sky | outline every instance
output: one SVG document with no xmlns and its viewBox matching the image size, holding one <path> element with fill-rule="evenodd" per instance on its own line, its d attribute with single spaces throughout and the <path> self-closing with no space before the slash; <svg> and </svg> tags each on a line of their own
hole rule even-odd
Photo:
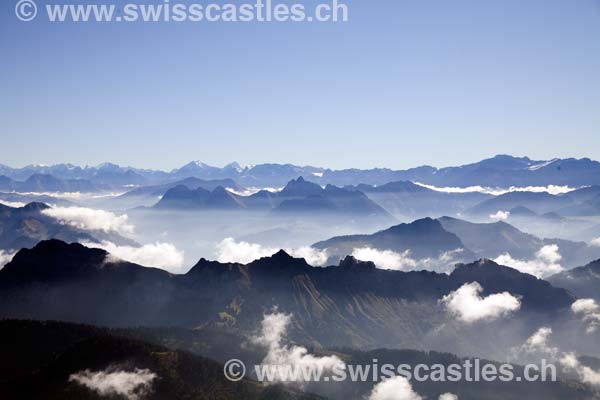
<svg viewBox="0 0 600 400">
<path fill-rule="evenodd" d="M 600 0 L 348 0 L 351 21 L 344 23 L 147 23 L 122 24 L 78 23 L 20 22 L 15 15 L 16 0 L 0 2 L 0 163 L 18 167 L 33 163 L 93 165 L 107 161 L 135 167 L 173 169 L 195 159 L 218 166 L 237 161 L 244 165 L 272 162 L 340 168 L 404 168 L 425 164 L 440 166 L 463 164 L 503 153 L 548 160 L 555 157 L 600 157 Z M 61 4 L 82 2 L 77 0 L 55 0 Z"/>
</svg>

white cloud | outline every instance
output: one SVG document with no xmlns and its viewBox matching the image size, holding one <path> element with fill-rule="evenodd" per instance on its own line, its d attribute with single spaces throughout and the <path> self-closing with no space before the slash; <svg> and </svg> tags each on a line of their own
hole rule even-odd
<svg viewBox="0 0 600 400">
<path fill-rule="evenodd" d="M 496 188 L 479 186 L 461 187 L 438 187 L 417 182 L 413 182 L 418 185 L 436 191 L 448 193 L 472 193 L 476 192 L 490 194 L 496 196 L 512 192 L 529 192 L 542 193 L 544 192 L 555 195 L 567 193 L 577 189 L 567 186 L 550 185 L 546 186 L 538 186 L 518 187 L 512 186 L 508 188 Z"/>
<path fill-rule="evenodd" d="M 591 245 L 595 246 L 600 247 L 600 237 L 594 239 L 590 241 Z"/>
<path fill-rule="evenodd" d="M 493 220 L 500 221 L 504 221 L 508 219 L 510 215 L 510 212 L 508 211 L 503 211 L 499 210 L 494 214 L 489 215 L 489 218 Z"/>
<path fill-rule="evenodd" d="M 499 264 L 511 267 L 525 273 L 533 275 L 539 278 L 543 278 L 560 272 L 564 270 L 560 263 L 562 257 L 559 251 L 559 246 L 555 244 L 551 244 L 542 247 L 535 255 L 535 259 L 531 260 L 518 260 L 513 258 L 509 253 L 505 253 L 496 258 L 494 261 Z"/>
<path fill-rule="evenodd" d="M 104 241 L 100 243 L 88 242 L 81 243 L 87 247 L 101 248 L 109 252 L 112 258 L 107 261 L 123 260 L 149 267 L 157 267 L 173 273 L 183 273 L 182 268 L 184 264 L 184 252 L 176 248 L 173 244 L 157 242 L 153 244 L 147 244 L 140 247 L 124 246 L 120 246 L 108 241 Z"/>
<path fill-rule="evenodd" d="M 422 400 L 422 397 L 414 391 L 408 379 L 402 376 L 397 376 L 385 380 L 375 385 L 368 399 L 369 400 Z"/>
<path fill-rule="evenodd" d="M 542 354 L 552 356 L 550 357 L 555 358 L 558 353 L 558 348 L 550 346 L 548 342 L 549 338 L 553 332 L 551 328 L 547 327 L 541 327 L 530 337 L 527 340 L 520 348 L 521 351 L 532 354 Z"/>
<path fill-rule="evenodd" d="M 277 248 L 266 247 L 256 243 L 251 243 L 240 241 L 239 242 L 232 238 L 226 238 L 217 244 L 216 255 L 218 261 L 223 262 L 236 262 L 246 264 L 263 257 L 269 257 L 281 250 Z M 311 247 L 302 247 L 294 249 L 285 249 L 285 251 L 293 257 L 300 258 L 304 258 L 308 264 L 315 266 L 322 266 L 327 262 L 328 256 L 326 251 L 322 251 Z"/>
<path fill-rule="evenodd" d="M 571 309 L 576 315 L 582 316 L 584 322 L 588 322 L 587 333 L 593 333 L 597 331 L 600 326 L 600 307 L 594 299 L 579 299 L 572 304 Z"/>
<path fill-rule="evenodd" d="M 27 203 L 19 202 L 15 202 L 3 200 L 0 200 L 0 204 L 3 205 L 14 208 L 20 208 L 25 206 L 26 204 Z"/>
<path fill-rule="evenodd" d="M 441 395 L 440 395 L 438 399 L 439 400 L 458 400 L 458 396 L 454 394 L 450 393 L 445 393 Z"/>
<path fill-rule="evenodd" d="M 380 269 L 404 271 L 427 270 L 434 270 L 440 272 L 446 272 L 451 269 L 453 265 L 457 262 L 456 257 L 464 251 L 462 248 L 442 253 L 438 258 L 415 259 L 411 257 L 411 251 L 407 250 L 401 253 L 388 250 L 380 250 L 369 247 L 353 248 L 352 256 L 359 260 L 372 262 Z"/>
<path fill-rule="evenodd" d="M 122 396 L 129 400 L 138 400 L 143 398 L 150 392 L 153 380 L 158 376 L 156 374 L 147 369 L 136 369 L 132 372 L 118 370 L 112 371 L 108 369 L 104 371 L 93 372 L 89 370 L 82 371 L 75 374 L 70 375 L 69 382 L 76 382 L 96 392 L 101 396 Z"/>
<path fill-rule="evenodd" d="M 7 251 L 3 250 L 0 250 L 0 270 L 7 264 L 10 262 L 16 253 L 16 252 Z"/>
<path fill-rule="evenodd" d="M 288 346 L 283 343 L 284 338 L 287 333 L 287 328 L 293 316 L 275 311 L 273 313 L 264 315 L 261 325 L 261 331 L 259 335 L 253 338 L 253 342 L 267 348 L 268 352 L 261 364 L 267 366 L 283 366 L 281 374 L 275 374 L 273 382 L 264 382 L 266 383 L 283 382 L 290 383 L 303 384 L 303 376 L 312 376 L 309 371 L 326 371 L 335 368 L 345 369 L 343 361 L 336 356 L 329 356 L 319 357 L 308 353 L 308 351 L 305 347 L 297 346 Z M 288 374 L 284 372 L 285 367 L 289 367 L 291 371 L 301 371 L 301 374 Z"/>
<path fill-rule="evenodd" d="M 134 226 L 129 223 L 127 214 L 117 215 L 109 211 L 99 210 L 81 207 L 56 207 L 42 210 L 42 213 L 56 219 L 61 223 L 70 225 L 79 229 L 90 230 L 97 230 L 107 232 L 116 232 L 123 235 L 132 234 L 134 230 Z"/>
<path fill-rule="evenodd" d="M 361 261 L 371 261 L 378 267 L 384 269 L 406 271 L 416 269 L 418 262 L 410 257 L 410 250 L 399 253 L 389 250 L 383 250 L 383 251 L 368 247 L 364 247 L 362 248 L 355 248 L 352 253 L 352 256 Z"/>
<path fill-rule="evenodd" d="M 579 360 L 574 353 L 565 353 L 559 360 L 560 364 L 565 368 L 569 370 L 574 370 L 577 374 L 582 382 L 591 385 L 596 386 L 600 386 L 600 371 L 593 370 L 592 368 L 582 365 Z"/>
<path fill-rule="evenodd" d="M 448 311 L 466 323 L 470 323 L 482 320 L 493 320 L 519 310 L 521 306 L 521 302 L 518 298 L 507 292 L 493 294 L 484 298 L 479 294 L 484 290 L 478 282 L 471 282 L 463 285 L 455 291 L 450 293 L 441 300 L 445 305 Z"/>
</svg>

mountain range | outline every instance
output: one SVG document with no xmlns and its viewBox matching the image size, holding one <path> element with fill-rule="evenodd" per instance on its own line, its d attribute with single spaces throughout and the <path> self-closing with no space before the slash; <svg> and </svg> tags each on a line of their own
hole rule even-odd
<svg viewBox="0 0 600 400">
<path fill-rule="evenodd" d="M 283 252 L 246 264 L 212 262 L 202 259 L 185 275 L 173 275 L 165 271 L 116 260 L 102 250 L 52 240 L 41 242 L 32 249 L 22 249 L 0 272 L 0 315 L 5 318 L 52 319 L 110 326 L 170 326 L 189 327 L 210 326 L 250 335 L 265 314 L 276 306 L 281 312 L 292 313 L 296 319 L 290 337 L 303 343 L 329 347 L 381 347 L 451 350 L 459 354 L 477 354 L 497 356 L 543 324 L 565 316 L 574 300 L 572 293 L 531 276 L 487 260 L 460 265 L 449 275 L 426 271 L 404 272 L 377 269 L 374 264 L 347 257 L 338 266 L 315 268 Z M 470 282 L 478 282 L 483 288 L 482 297 L 507 291 L 520 298 L 521 308 L 509 319 L 474 325 L 465 325 L 446 312 L 439 302 L 444 296 Z"/>
<path fill-rule="evenodd" d="M 219 179 L 232 179 L 244 186 L 269 187 L 281 187 L 291 180 L 303 176 L 308 177 L 321 185 L 333 184 L 339 186 L 360 184 L 379 185 L 399 181 L 412 181 L 438 186 L 451 186 L 466 187 L 475 185 L 494 187 L 564 185 L 576 187 L 600 184 L 600 163 L 586 158 L 574 159 L 532 160 L 526 157 L 514 157 L 506 155 L 499 155 L 492 158 L 461 166 L 440 168 L 425 166 L 403 170 L 380 168 L 365 170 L 356 169 L 336 170 L 310 166 L 297 166 L 289 164 L 264 164 L 242 167 L 236 163 L 232 163 L 222 168 L 210 166 L 198 161 L 189 163 L 180 168 L 168 172 L 119 166 L 114 164 L 107 163 L 94 167 L 80 167 L 69 164 L 60 164 L 52 166 L 34 165 L 18 168 L 0 165 L 0 174 L 12 179 L 24 181 L 35 174 L 49 174 L 61 179 L 85 179 L 96 185 L 118 186 L 123 187 L 129 185 L 153 185 L 172 182 L 190 177 L 210 180 Z"/>
</svg>

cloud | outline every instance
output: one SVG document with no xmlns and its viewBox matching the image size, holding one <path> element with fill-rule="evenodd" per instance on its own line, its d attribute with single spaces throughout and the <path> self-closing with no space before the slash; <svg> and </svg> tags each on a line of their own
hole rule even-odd
<svg viewBox="0 0 600 400">
<path fill-rule="evenodd" d="M 463 285 L 458 289 L 443 297 L 441 302 L 444 303 L 448 311 L 466 323 L 471 323 L 482 320 L 494 320 L 500 317 L 507 315 L 520 309 L 521 303 L 518 298 L 507 292 L 499 293 L 488 296 L 484 298 L 479 294 L 484 290 L 478 282 L 471 282 Z"/>
<path fill-rule="evenodd" d="M 218 261 L 223 262 L 236 262 L 244 264 L 248 264 L 255 260 L 265 257 L 269 257 L 281 250 L 277 248 L 266 247 L 256 243 L 251 243 L 240 241 L 239 242 L 232 238 L 226 238 L 217 244 L 216 256 Z M 308 264 L 315 266 L 322 266 L 327 262 L 328 256 L 326 251 L 322 251 L 311 247 L 302 247 L 294 249 L 284 249 L 287 253 L 294 257 L 300 258 L 304 258 Z"/>
<path fill-rule="evenodd" d="M 560 272 L 564 270 L 562 266 L 558 263 L 561 261 L 562 257 L 559 251 L 559 246 L 554 244 L 544 246 L 536 252 L 534 260 L 518 260 L 513 258 L 509 253 L 505 253 L 496 258 L 494 261 L 499 264 L 509 266 L 522 272 L 533 275 L 539 278 L 543 278 Z"/>
<path fill-rule="evenodd" d="M 116 232 L 123 235 L 133 234 L 134 226 L 128 223 L 128 216 L 124 214 L 122 215 L 117 215 L 109 211 L 99 210 L 81 207 L 55 207 L 43 210 L 42 213 L 56 219 L 61 223 L 70 225 L 79 229 L 90 230 L 95 230 L 107 232 Z"/>
<path fill-rule="evenodd" d="M 0 250 L 0 270 L 7 264 L 10 262 L 16 253 L 16 252 L 7 251 L 3 250 Z"/>
<path fill-rule="evenodd" d="M 380 250 L 369 247 L 353 248 L 352 256 L 361 261 L 371 261 L 380 269 L 404 271 L 427 270 L 434 270 L 440 272 L 448 271 L 457 261 L 456 257 L 462 253 L 464 249 L 457 249 L 443 253 L 437 258 L 415 259 L 411 257 L 411 251 L 407 250 L 401 253 L 388 250 Z"/>
<path fill-rule="evenodd" d="M 355 248 L 352 253 L 352 256 L 361 261 L 371 261 L 378 267 L 382 269 L 406 271 L 413 270 L 417 267 L 418 262 L 410 257 L 410 250 L 399 253 L 389 250 L 383 250 L 383 251 L 368 247 L 362 248 Z"/>
<path fill-rule="evenodd" d="M 593 246 L 595 246 L 600 247 L 600 237 L 599 237 L 597 238 L 596 238 L 592 240 L 591 240 L 590 244 Z"/>
<path fill-rule="evenodd" d="M 109 252 L 112 258 L 107 261 L 123 260 L 149 267 L 157 267 L 173 273 L 179 273 L 186 272 L 181 269 L 184 264 L 184 252 L 176 248 L 173 244 L 157 242 L 153 244 L 147 244 L 140 247 L 124 246 L 120 246 L 108 241 L 102 241 L 101 243 L 89 242 L 83 242 L 83 246 L 94 248 L 101 248 Z"/>
<path fill-rule="evenodd" d="M 559 360 L 560 364 L 566 369 L 575 371 L 579 377 L 580 380 L 584 383 L 595 386 L 600 386 L 600 371 L 596 371 L 589 367 L 581 364 L 579 360 L 574 353 L 564 353 Z"/>
<path fill-rule="evenodd" d="M 152 383 L 157 376 L 156 374 L 147 369 L 136 369 L 132 372 L 117 370 L 112 371 L 109 369 L 103 371 L 94 372 L 87 370 L 70 375 L 69 382 L 76 382 L 96 392 L 101 396 L 122 396 L 130 400 L 139 400 L 146 396 L 151 390 Z"/>
<path fill-rule="evenodd" d="M 510 212 L 508 211 L 503 211 L 499 210 L 494 214 L 490 214 L 489 217 L 490 219 L 498 221 L 504 221 L 508 219 L 510 215 Z"/>
<path fill-rule="evenodd" d="M 287 328 L 293 316 L 275 311 L 272 313 L 264 315 L 261 325 L 261 330 L 260 334 L 252 339 L 253 342 L 267 348 L 268 352 L 262 362 L 263 365 L 270 366 L 281 366 L 288 367 L 293 371 L 301 371 L 301 374 L 274 374 L 274 382 L 267 382 L 265 383 L 282 382 L 301 384 L 305 382 L 301 379 L 305 376 L 313 376 L 308 372 L 332 370 L 334 368 L 345 368 L 343 361 L 336 356 L 329 356 L 319 357 L 308 353 L 308 351 L 305 347 L 297 346 L 288 346 L 283 343 L 284 338 L 287 333 Z"/>
<path fill-rule="evenodd" d="M 479 186 L 461 187 L 438 187 L 417 182 L 414 182 L 415 184 L 435 191 L 447 193 L 473 193 L 477 192 L 481 193 L 490 194 L 496 196 L 512 192 L 531 192 L 540 193 L 544 192 L 555 195 L 567 193 L 577 189 L 567 186 L 550 185 L 546 186 L 538 186 L 518 187 L 512 186 L 508 188 L 496 188 Z"/>
<path fill-rule="evenodd" d="M 441 395 L 440 395 L 438 399 L 439 400 L 458 400 L 458 396 L 454 394 L 450 393 L 445 393 Z"/>
<path fill-rule="evenodd" d="M 375 385 L 368 399 L 369 400 L 422 400 L 422 397 L 414 391 L 408 379 L 402 376 L 397 376 L 387 379 Z"/>
<path fill-rule="evenodd" d="M 21 208 L 25 206 L 26 204 L 27 203 L 19 202 L 15 202 L 3 200 L 0 200 L 0 204 L 3 205 L 14 208 Z"/>
<path fill-rule="evenodd" d="M 550 346 L 548 343 L 549 338 L 553 332 L 551 328 L 547 327 L 541 327 L 531 336 L 527 340 L 521 347 L 514 350 L 532 354 L 542 354 L 547 355 L 555 359 L 559 350 L 558 348 Z"/>
<path fill-rule="evenodd" d="M 600 326 L 600 307 L 594 299 L 579 299 L 572 304 L 571 309 L 576 315 L 582 316 L 584 322 L 588 322 L 587 333 L 590 334 L 596 332 Z"/>
</svg>

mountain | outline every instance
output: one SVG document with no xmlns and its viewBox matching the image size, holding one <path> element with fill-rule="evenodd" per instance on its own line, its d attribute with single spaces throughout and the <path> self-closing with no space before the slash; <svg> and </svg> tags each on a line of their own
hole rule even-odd
<svg viewBox="0 0 600 400">
<path fill-rule="evenodd" d="M 354 249 L 367 247 L 383 251 L 390 250 L 399 253 L 409 250 L 412 257 L 417 259 L 438 258 L 442 254 L 460 249 L 465 249 L 461 256 L 466 259 L 472 259 L 476 257 L 466 249 L 464 243 L 456 235 L 445 230 L 439 221 L 427 217 L 408 224 L 401 224 L 373 234 L 352 235 L 335 237 L 312 245 L 318 249 L 327 249 L 328 253 L 341 258 L 353 253 Z"/>
<path fill-rule="evenodd" d="M 0 174 L 15 180 L 24 180 L 35 174 L 50 174 L 60 179 L 87 179 L 94 183 L 116 187 L 163 184 L 190 177 L 208 180 L 215 179 L 232 179 L 244 186 L 279 188 L 288 182 L 301 176 L 309 177 L 322 186 L 329 184 L 338 186 L 355 185 L 362 183 L 370 185 L 381 185 L 398 181 L 410 181 L 445 187 L 452 186 L 460 187 L 481 186 L 508 188 L 512 186 L 523 187 L 532 186 L 565 185 L 576 188 L 593 185 L 600 185 L 600 163 L 587 158 L 573 159 L 532 160 L 526 157 L 514 157 L 507 155 L 498 155 L 491 158 L 465 165 L 441 168 L 424 166 L 403 170 L 379 168 L 365 170 L 357 169 L 334 170 L 310 166 L 298 166 L 290 164 L 265 164 L 243 167 L 236 163 L 229 164 L 222 168 L 211 166 L 199 161 L 192 162 L 170 172 L 124 167 L 108 163 L 93 167 L 82 168 L 68 164 L 61 164 L 53 166 L 34 165 L 16 169 L 0 165 Z"/>
<path fill-rule="evenodd" d="M 536 260 L 536 253 L 543 247 L 549 245 L 557 245 L 562 259 L 557 261 L 565 268 L 573 268 L 588 260 L 600 258 L 600 247 L 592 246 L 584 242 L 577 242 L 561 239 L 541 239 L 533 235 L 523 232 L 511 225 L 501 221 L 493 223 L 474 223 L 450 217 L 443 217 L 438 219 L 444 229 L 456 235 L 468 249 L 473 251 L 477 257 L 496 258 L 505 253 L 509 253 L 514 259 L 527 260 Z"/>
<path fill-rule="evenodd" d="M 22 248 L 29 248 L 35 246 L 39 241 L 53 238 L 73 242 L 79 241 L 96 242 L 107 240 L 117 244 L 126 245 L 135 245 L 136 243 L 115 233 L 109 233 L 102 231 L 88 231 L 76 228 L 67 224 L 61 224 L 55 219 L 42 212 L 52 207 L 42 203 L 30 203 L 18 209 L 0 204 L 0 249 L 15 250 Z"/>
<path fill-rule="evenodd" d="M 344 188 L 362 191 L 372 200 L 396 217 L 406 219 L 415 219 L 430 216 L 455 215 L 463 212 L 467 209 L 493 196 L 487 194 L 475 192 L 467 193 L 446 193 L 426 188 L 408 181 L 399 181 L 377 186 L 362 184 L 354 186 L 348 186 Z"/>
<path fill-rule="evenodd" d="M 261 321 L 263 314 L 276 306 L 283 312 L 294 314 L 295 322 L 290 334 L 294 339 L 320 346 L 379 346 L 446 350 L 451 342 L 456 353 L 473 354 L 480 352 L 497 355 L 513 344 L 516 332 L 526 335 L 532 329 L 565 313 L 575 299 L 568 293 L 534 277 L 486 260 L 458 267 L 449 275 L 425 271 L 409 273 L 376 269 L 372 263 L 363 263 L 348 257 L 336 267 L 313 268 L 302 259 L 292 258 L 283 251 L 246 265 L 212 262 L 202 259 L 186 275 L 175 275 L 162 271 L 112 259 L 104 251 L 53 240 L 42 242 L 32 249 L 22 249 L 0 272 L 0 317 L 11 318 L 55 319 L 112 326 L 175 326 L 184 327 L 215 326 L 250 335 Z M 522 308 L 509 319 L 468 327 L 456 321 L 438 302 L 441 298 L 464 284 L 477 281 L 484 289 L 482 296 L 507 291 L 521 298 Z"/>
<path fill-rule="evenodd" d="M 557 287 L 561 287 L 566 289 L 580 298 L 592 298 L 599 302 L 600 302 L 600 259 L 583 266 L 551 276 L 547 280 Z"/>
<path fill-rule="evenodd" d="M 254 209 L 271 210 L 276 214 L 299 213 L 328 213 L 344 215 L 369 216 L 392 218 L 388 213 L 361 192 L 350 190 L 342 189 L 329 185 L 324 189 L 315 183 L 309 182 L 300 177 L 291 181 L 279 192 L 274 193 L 264 190 L 249 196 L 240 196 L 220 186 L 211 191 L 200 188 L 193 190 L 183 185 L 179 185 L 167 191 L 154 208 L 158 209 L 185 210 L 220 209 L 234 210 L 238 209 Z"/>
<path fill-rule="evenodd" d="M 181 399 L 313 400 L 321 398 L 278 386 L 263 386 L 249 379 L 231 383 L 224 377 L 222 365 L 209 359 L 183 351 L 175 350 L 123 336 L 111 330 L 89 326 L 54 322 L 3 320 L 0 324 L 0 349 L 3 356 L 1 371 L 0 387 L 3 397 L 16 400 L 38 398 L 52 400 L 90 400 L 125 397 L 114 394 L 102 395 L 69 378 L 73 375 L 88 370 L 93 372 L 102 371 L 108 373 L 120 371 L 132 372 L 145 370 L 156 375 L 151 382 L 151 389 L 142 397 L 148 400 Z M 125 376 L 119 376 L 120 380 L 97 382 L 98 387 L 122 384 L 126 386 Z M 133 399 L 143 398 L 137 395 L 126 397 Z"/>
<path fill-rule="evenodd" d="M 541 214 L 559 210 L 573 204 L 573 200 L 567 196 L 558 196 L 543 192 L 509 192 L 484 201 L 466 211 L 467 214 L 475 216 L 482 216 L 487 217 L 500 211 L 507 211 L 519 207 L 524 207 L 536 213 Z"/>
<path fill-rule="evenodd" d="M 25 193 L 30 192 L 40 193 L 49 192 L 94 192 L 102 189 L 86 179 L 69 179 L 65 180 L 56 178 L 52 175 L 46 174 L 33 174 L 23 182 L 13 180 L 4 176 L 0 176 L 0 191 L 6 191 L 11 192 L 13 191 Z"/>
</svg>

